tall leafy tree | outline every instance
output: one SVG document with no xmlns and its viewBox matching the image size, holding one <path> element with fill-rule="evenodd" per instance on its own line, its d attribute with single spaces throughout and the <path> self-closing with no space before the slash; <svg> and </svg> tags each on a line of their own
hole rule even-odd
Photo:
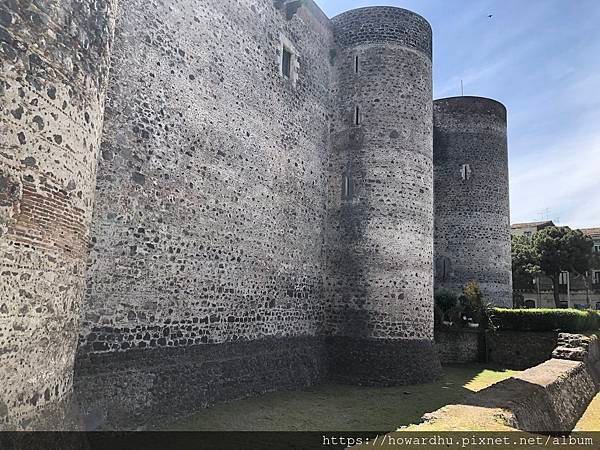
<svg viewBox="0 0 600 450">
<path fill-rule="evenodd" d="M 513 284 L 516 289 L 531 289 L 533 285 L 532 281 L 534 276 L 540 273 L 539 261 L 539 257 L 535 249 L 531 240 L 523 236 L 513 236 L 511 248 L 512 264 Z"/>
<path fill-rule="evenodd" d="M 566 271 L 571 273 L 585 275 L 591 268 L 593 256 L 593 240 L 578 230 L 573 230 L 568 227 L 548 227 L 536 233 L 533 237 L 531 243 L 541 271 L 552 280 L 554 299 L 556 307 L 560 307 L 559 286 L 560 273 Z"/>
</svg>

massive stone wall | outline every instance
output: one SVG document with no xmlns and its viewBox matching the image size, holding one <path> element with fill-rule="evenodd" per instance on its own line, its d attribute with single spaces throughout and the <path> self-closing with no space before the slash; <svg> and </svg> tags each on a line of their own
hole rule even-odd
<svg viewBox="0 0 600 450">
<path fill-rule="evenodd" d="M 435 273 L 436 288 L 447 288 L 460 292 L 468 281 L 477 281 L 488 301 L 500 306 L 512 307 L 512 289 L 510 225 L 506 120 L 506 110 L 503 105 L 493 100 L 475 97 L 457 97 L 434 101 L 435 243 Z"/>
<path fill-rule="evenodd" d="M 157 0 L 132 0 L 123 4 L 117 27 L 97 185 L 87 290 L 78 366 L 86 381 L 77 388 L 84 395 L 88 386 L 98 390 L 98 382 L 110 392 L 119 377 L 119 364 L 112 364 L 112 376 L 102 369 L 110 360 L 125 361 L 118 353 L 143 350 L 145 356 L 135 359 L 140 374 L 176 348 L 199 346 L 210 355 L 216 354 L 212 346 L 220 346 L 223 372 L 230 359 L 251 369 L 238 371 L 238 387 L 245 387 L 231 399 L 293 383 L 261 362 L 273 360 L 269 352 L 288 359 L 298 385 L 307 384 L 300 362 L 311 358 L 277 350 L 296 336 L 315 336 L 321 331 L 324 318 L 322 298 L 322 232 L 325 215 L 324 173 L 329 146 L 329 128 L 332 34 L 329 21 L 310 1 L 298 10 L 272 1 L 182 0 L 165 3 Z M 107 409 L 116 414 L 124 395 L 137 396 L 151 385 L 144 385 L 118 395 L 106 394 L 116 402 L 95 414 L 108 423 Z M 252 340 L 260 351 L 230 354 L 231 347 L 223 343 Z M 293 53 L 290 78 L 283 77 L 280 65 L 284 46 Z M 206 404 L 223 397 L 214 385 L 204 399 Z M 187 363 L 185 359 L 169 358 L 170 372 Z M 263 381 L 259 385 L 247 381 L 253 376 Z M 266 345 L 259 342 L 264 338 L 278 338 Z M 188 391 L 182 379 L 180 395 Z"/>
<path fill-rule="evenodd" d="M 0 144 L 0 372 L 5 389 L 0 396 L 0 427 L 31 427 L 40 412 L 57 405 L 71 390 L 76 338 L 80 329 L 75 385 L 90 428 L 122 425 L 131 410 L 143 411 L 129 422 L 137 425 L 179 405 L 181 414 L 219 400 L 234 399 L 270 390 L 310 385 L 330 375 L 338 380 L 367 384 L 417 383 L 435 378 L 440 368 L 433 344 L 433 152 L 431 28 L 421 16 L 396 7 L 359 8 L 329 20 L 312 1 L 262 0 L 128 0 L 119 7 L 114 50 L 110 52 L 117 0 L 11 0 L 0 5 L 0 128 L 6 138 Z M 483 290 L 499 296 L 511 290 L 504 277 L 506 249 L 501 223 L 507 216 L 505 117 L 495 103 L 477 100 L 446 111 L 438 101 L 436 115 L 441 175 L 453 164 L 444 149 L 457 147 L 473 168 L 475 192 L 458 187 L 461 233 L 470 233 L 467 262 L 498 256 L 498 265 L 477 274 L 492 281 Z M 441 208 L 440 242 L 452 241 L 452 215 Z M 78 323 L 85 276 L 86 284 L 82 326 Z M 475 219 L 467 219 L 471 202 L 477 205 Z M 193 391 L 185 386 L 195 376 Z"/>
<path fill-rule="evenodd" d="M 38 2 L 12 0 L 0 3 L 0 176 L 0 429 L 52 426 L 52 413 L 60 414 L 60 405 L 71 389 L 73 364 L 78 334 L 79 310 L 84 288 L 85 263 L 96 174 L 97 154 L 102 126 L 104 97 L 109 63 L 109 51 L 114 24 L 114 4 L 112 0 L 46 1 Z"/>
<path fill-rule="evenodd" d="M 332 368 L 340 379 L 370 384 L 421 381 L 435 377 L 439 365 L 433 349 L 433 279 L 432 275 L 433 229 L 432 94 L 431 28 L 423 18 L 409 11 L 391 7 L 373 7 L 349 11 L 332 19 L 338 49 L 335 56 L 336 80 L 334 87 L 335 103 L 332 125 L 332 147 L 326 188 L 328 211 L 326 237 L 327 265 L 325 283 L 329 330 L 339 345 L 332 349 Z"/>
</svg>

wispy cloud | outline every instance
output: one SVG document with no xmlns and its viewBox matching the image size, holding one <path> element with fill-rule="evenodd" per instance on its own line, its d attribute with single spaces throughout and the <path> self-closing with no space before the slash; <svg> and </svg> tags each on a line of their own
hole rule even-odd
<svg viewBox="0 0 600 450">
<path fill-rule="evenodd" d="M 568 138 L 548 148 L 542 153 L 532 154 L 519 160 L 519 164 L 513 164 L 511 168 L 511 183 L 512 217 L 514 223 L 540 219 L 539 213 L 547 208 L 550 212 L 550 218 L 573 227 L 591 227 L 600 225 L 600 131 L 597 135 L 589 136 L 582 136 L 579 140 L 573 141 Z"/>
</svg>

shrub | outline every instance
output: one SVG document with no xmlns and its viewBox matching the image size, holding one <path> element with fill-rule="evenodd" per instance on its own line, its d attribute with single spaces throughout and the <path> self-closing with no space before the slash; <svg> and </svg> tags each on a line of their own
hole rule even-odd
<svg viewBox="0 0 600 450">
<path fill-rule="evenodd" d="M 573 309 L 509 309 L 495 308 L 493 312 L 493 317 L 494 323 L 499 330 L 526 331 L 553 331 L 557 330 L 565 332 L 576 332 L 595 331 L 600 330 L 600 314 L 594 311 L 589 310 L 585 311 Z"/>
<path fill-rule="evenodd" d="M 435 301 L 435 305 L 438 307 L 441 313 L 444 320 L 453 320 L 450 316 L 452 311 L 456 310 L 458 302 L 458 298 L 456 294 L 451 291 L 445 289 L 441 289 L 435 293 L 434 297 Z"/>
<path fill-rule="evenodd" d="M 442 325 L 442 321 L 444 320 L 442 311 L 438 305 L 439 304 L 434 304 L 434 325 L 435 329 L 439 329 Z"/>
<path fill-rule="evenodd" d="M 480 323 L 484 313 L 483 296 L 478 283 L 475 281 L 470 281 L 463 287 L 463 294 L 460 298 L 460 302 L 466 317 L 470 318 L 475 323 Z"/>
</svg>

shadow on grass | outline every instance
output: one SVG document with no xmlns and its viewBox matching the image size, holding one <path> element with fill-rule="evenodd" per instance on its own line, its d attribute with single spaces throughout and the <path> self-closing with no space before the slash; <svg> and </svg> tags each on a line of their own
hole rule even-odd
<svg viewBox="0 0 600 450">
<path fill-rule="evenodd" d="M 426 384 L 394 387 L 365 387 L 334 384 L 323 384 L 301 391 L 273 393 L 257 397 L 214 406 L 200 411 L 194 415 L 165 426 L 167 430 L 218 431 L 369 431 L 394 430 L 400 426 L 419 422 L 422 415 L 448 404 L 458 402 L 467 395 L 511 376 L 514 372 L 482 365 L 444 366 L 444 376 L 440 381 Z"/>
</svg>

